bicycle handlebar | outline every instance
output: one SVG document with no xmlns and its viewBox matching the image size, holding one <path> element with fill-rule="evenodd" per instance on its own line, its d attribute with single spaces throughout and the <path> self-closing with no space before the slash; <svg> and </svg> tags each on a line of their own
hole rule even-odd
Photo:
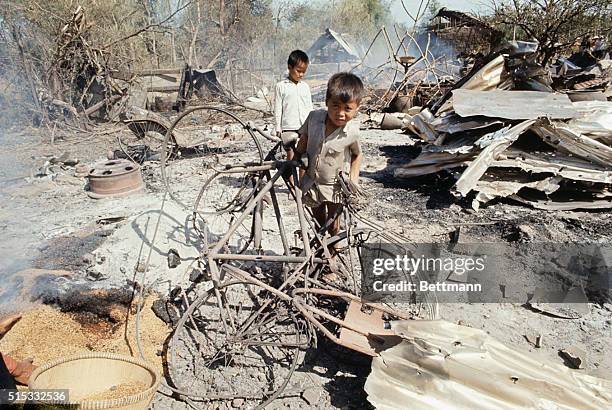
<svg viewBox="0 0 612 410">
<path fill-rule="evenodd" d="M 270 134 L 266 131 L 263 130 L 259 127 L 255 125 L 252 121 L 248 121 L 246 124 L 248 129 L 254 130 L 255 131 L 261 135 L 266 139 L 268 140 L 276 143 L 282 141 L 277 137 Z"/>
</svg>

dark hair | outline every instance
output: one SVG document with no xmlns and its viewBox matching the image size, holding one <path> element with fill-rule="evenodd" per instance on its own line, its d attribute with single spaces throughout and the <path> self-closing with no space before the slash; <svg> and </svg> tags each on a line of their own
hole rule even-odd
<svg viewBox="0 0 612 410">
<path fill-rule="evenodd" d="M 289 55 L 287 63 L 289 67 L 293 67 L 297 65 L 297 64 L 301 62 L 307 64 L 309 63 L 309 58 L 307 54 L 303 51 L 301 50 L 294 50 Z"/>
<path fill-rule="evenodd" d="M 364 95 L 364 86 L 360 78 L 352 73 L 344 72 L 340 72 L 332 76 L 328 82 L 326 96 L 326 101 L 333 99 L 339 99 L 343 102 L 346 103 L 353 100 L 359 102 L 360 102 Z"/>
</svg>

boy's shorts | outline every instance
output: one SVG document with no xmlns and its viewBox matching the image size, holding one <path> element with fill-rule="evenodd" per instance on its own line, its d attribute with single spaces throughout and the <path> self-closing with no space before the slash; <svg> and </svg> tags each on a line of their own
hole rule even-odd
<svg viewBox="0 0 612 410">
<path fill-rule="evenodd" d="M 299 135 L 297 131 L 283 131 L 281 134 L 281 140 L 284 148 L 287 149 L 295 149 L 295 147 L 299 138 Z"/>
<path fill-rule="evenodd" d="M 340 204 L 342 203 L 342 192 L 341 187 L 337 184 L 314 184 L 308 191 L 304 192 L 302 198 L 304 205 L 312 208 L 316 208 L 326 202 Z"/>
</svg>

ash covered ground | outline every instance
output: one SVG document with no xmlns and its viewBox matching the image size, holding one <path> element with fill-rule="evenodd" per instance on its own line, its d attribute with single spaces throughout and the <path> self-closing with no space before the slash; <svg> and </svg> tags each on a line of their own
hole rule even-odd
<svg viewBox="0 0 612 410">
<path fill-rule="evenodd" d="M 165 204 L 158 235 L 153 246 L 150 269 L 145 275 L 137 267 L 148 255 L 155 225 L 164 194 L 158 162 L 147 163 L 143 169 L 146 187 L 144 192 L 121 198 L 94 200 L 85 195 L 85 179 L 74 177 L 74 167 L 55 166 L 44 175 L 34 176 L 47 158 L 67 152 L 82 163 L 90 163 L 103 158 L 115 142 L 111 135 L 82 142 L 88 136 L 76 136 L 50 143 L 33 144 L 37 138 L 19 136 L 13 139 L 15 147 L 10 156 L 11 172 L 6 172 L 0 189 L 1 273 L 0 307 L 4 312 L 36 308 L 31 283 L 46 271 L 65 271 L 64 276 L 73 283 L 95 288 L 121 288 L 143 280 L 152 289 L 162 294 L 187 281 L 185 265 L 198 255 L 198 242 L 185 226 L 189 212 L 169 200 Z M 416 155 L 415 142 L 407 135 L 392 131 L 364 130 L 361 137 L 365 157 L 360 180 L 371 200 L 364 211 L 365 215 L 417 242 L 447 242 L 460 225 L 460 241 L 466 243 L 558 242 L 609 243 L 612 237 L 612 219 L 609 212 L 540 211 L 507 202 L 499 202 L 475 212 L 449 194 L 453 181 L 449 176 L 439 175 L 403 180 L 394 178 L 392 170 Z M 552 363 L 563 363 L 558 350 L 574 347 L 586 352 L 586 373 L 606 378 L 612 377 L 612 361 L 608 346 L 612 331 L 612 303 L 589 304 L 589 312 L 578 319 L 560 319 L 531 310 L 519 304 L 440 304 L 441 319 L 484 330 L 499 340 L 515 348 L 531 351 Z M 303 353 L 304 363 L 295 374 L 281 399 L 274 402 L 269 408 L 368 408 L 363 386 L 370 369 L 370 360 L 320 339 L 319 347 Z M 174 161 L 174 181 L 186 201 L 195 198 L 205 177 L 202 169 L 203 157 Z M 186 404 L 160 393 L 154 400 L 154 408 L 189 408 Z M 264 246 L 279 246 L 270 221 L 264 223 Z M 167 251 L 176 248 L 184 262 L 180 268 L 168 269 Z M 281 193 L 281 206 L 286 212 L 288 226 L 296 223 L 291 202 Z M 241 408 L 250 403 L 237 399 L 211 408 Z M 543 346 L 536 349 L 531 341 L 535 335 L 542 335 Z M 35 295 L 44 300 L 45 292 L 38 287 Z M 240 150 L 228 154 L 240 159 Z M 54 281 L 49 281 L 49 289 L 54 288 Z"/>
</svg>

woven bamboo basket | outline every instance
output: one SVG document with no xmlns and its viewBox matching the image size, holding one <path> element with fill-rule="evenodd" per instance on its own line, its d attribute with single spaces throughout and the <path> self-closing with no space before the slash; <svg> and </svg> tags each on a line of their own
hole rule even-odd
<svg viewBox="0 0 612 410">
<path fill-rule="evenodd" d="M 156 392 L 161 380 L 160 376 L 150 364 L 137 358 L 110 353 L 100 353 L 92 352 L 55 360 L 37 368 L 32 374 L 29 380 L 29 388 L 38 390 L 67 389 L 69 401 L 56 404 L 77 404 L 79 409 L 88 410 L 114 409 L 121 410 L 144 410 L 148 408 Z M 146 386 L 141 391 L 124 396 L 98 400 L 88 398 L 112 390 L 115 386 L 131 384 Z"/>
</svg>

